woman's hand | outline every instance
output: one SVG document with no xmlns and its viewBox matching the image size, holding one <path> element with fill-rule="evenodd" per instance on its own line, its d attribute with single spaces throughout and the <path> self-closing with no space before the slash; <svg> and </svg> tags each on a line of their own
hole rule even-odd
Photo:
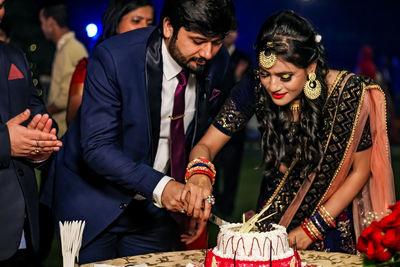
<svg viewBox="0 0 400 267">
<path fill-rule="evenodd" d="M 202 233 L 206 227 L 207 223 L 207 221 L 203 221 L 203 220 L 192 217 L 191 217 L 185 233 L 181 235 L 181 242 L 185 243 L 186 245 L 190 244 L 199 238 Z"/>
<path fill-rule="evenodd" d="M 304 250 L 308 248 L 312 243 L 312 241 L 300 226 L 298 226 L 298 227 L 294 229 L 288 234 L 289 242 L 290 247 L 295 248 L 300 250 Z"/>
<path fill-rule="evenodd" d="M 202 219 L 203 221 L 207 221 L 210 215 L 212 204 L 206 199 L 210 196 L 212 196 L 212 187 L 211 182 L 208 176 L 200 174 L 192 176 L 186 184 L 181 194 L 181 201 L 187 203 L 186 212 L 188 216 L 192 216 L 195 218 Z"/>
<path fill-rule="evenodd" d="M 256 214 L 254 210 L 250 210 L 246 212 L 245 215 L 245 220 L 248 221 L 250 219 Z"/>
</svg>

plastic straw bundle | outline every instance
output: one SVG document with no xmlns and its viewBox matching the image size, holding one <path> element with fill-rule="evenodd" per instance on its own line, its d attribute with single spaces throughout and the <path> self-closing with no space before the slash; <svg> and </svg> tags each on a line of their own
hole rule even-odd
<svg viewBox="0 0 400 267">
<path fill-rule="evenodd" d="M 65 221 L 63 225 L 60 221 L 59 224 L 61 241 L 61 245 L 63 260 L 63 267 L 74 267 L 75 259 L 76 257 L 79 262 L 79 251 L 81 247 L 82 241 L 82 237 L 85 225 L 85 221 Z"/>
</svg>

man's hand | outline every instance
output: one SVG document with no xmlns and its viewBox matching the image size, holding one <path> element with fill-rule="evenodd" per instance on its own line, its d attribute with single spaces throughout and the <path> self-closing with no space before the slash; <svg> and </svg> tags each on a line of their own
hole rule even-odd
<svg viewBox="0 0 400 267">
<path fill-rule="evenodd" d="M 211 209 L 211 204 L 205 199 L 212 194 L 212 187 L 210 179 L 205 175 L 197 174 L 199 175 L 193 175 L 186 184 L 182 192 L 180 200 L 188 203 L 186 210 L 188 216 L 192 216 L 196 218 L 202 219 L 203 221 L 207 221 L 210 215 Z"/>
<path fill-rule="evenodd" d="M 185 243 L 186 245 L 190 244 L 200 237 L 200 236 L 206 227 L 207 223 L 208 222 L 197 218 L 191 217 L 189 223 L 186 233 L 181 235 L 181 242 Z"/>
<path fill-rule="evenodd" d="M 166 185 L 161 196 L 161 199 L 162 203 L 167 210 L 175 212 L 185 212 L 184 205 L 185 207 L 184 203 L 180 200 L 181 192 L 185 186 L 181 183 L 177 182 L 173 180 L 170 180 Z"/>
<path fill-rule="evenodd" d="M 47 159 L 53 151 L 58 151 L 62 144 L 57 138 L 55 134 L 56 129 L 51 129 L 52 120 L 48 118 L 48 115 L 40 116 L 42 115 L 36 115 L 27 127 L 20 125 L 24 122 L 29 119 L 30 114 L 30 110 L 28 109 L 11 119 L 6 123 L 9 131 L 11 147 L 11 156 L 16 157 L 26 157 L 35 160 L 40 160 Z"/>
</svg>

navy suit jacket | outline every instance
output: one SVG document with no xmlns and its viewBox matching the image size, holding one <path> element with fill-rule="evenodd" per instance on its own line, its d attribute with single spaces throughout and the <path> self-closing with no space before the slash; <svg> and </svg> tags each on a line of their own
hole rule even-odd
<svg viewBox="0 0 400 267">
<path fill-rule="evenodd" d="M 28 161 L 22 158 L 11 157 L 11 151 L 10 138 L 6 122 L 29 107 L 33 115 L 39 113 L 46 113 L 44 105 L 36 90 L 33 85 L 29 68 L 23 53 L 19 50 L 0 41 L 0 155 L 0 261 L 9 258 L 15 253 L 19 246 L 26 216 L 29 222 L 30 234 L 30 239 L 35 250 L 38 248 L 38 238 L 39 234 L 38 219 L 38 191 L 36 179 L 33 167 Z M 10 74 L 12 64 L 17 68 L 21 75 L 12 77 Z"/>
<path fill-rule="evenodd" d="M 73 220 L 86 220 L 86 227 L 83 237 L 83 247 L 117 218 L 131 201 L 133 196 L 138 193 L 151 200 L 153 190 L 164 174 L 152 169 L 159 138 L 162 79 L 161 33 L 157 28 L 145 28 L 122 34 L 109 39 L 97 46 L 89 60 L 82 104 L 80 112 L 69 128 L 63 139 L 63 147 L 57 155 L 51 172 L 55 174 L 46 186 L 46 193 L 42 200 L 53 208 L 56 221 Z M 196 94 L 196 114 L 187 131 L 186 137 L 189 148 L 195 144 L 206 130 L 222 104 L 218 96 L 220 88 L 229 58 L 226 50 L 222 49 L 212 61 L 204 75 L 197 77 Z"/>
</svg>

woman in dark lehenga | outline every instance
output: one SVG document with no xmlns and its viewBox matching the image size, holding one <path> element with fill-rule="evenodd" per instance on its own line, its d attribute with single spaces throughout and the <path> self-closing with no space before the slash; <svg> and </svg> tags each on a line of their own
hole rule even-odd
<svg viewBox="0 0 400 267">
<path fill-rule="evenodd" d="M 275 213 L 269 220 L 259 225 L 261 231 L 271 222 L 280 223 L 288 228 L 290 244 L 300 249 L 312 248 L 312 249 L 355 253 L 355 241 L 369 216 L 386 212 L 388 205 L 395 203 L 394 188 L 386 126 L 386 101 L 382 89 L 370 79 L 347 72 L 328 69 L 325 57 L 325 51 L 320 41 L 321 36 L 317 35 L 308 21 L 291 11 L 284 11 L 271 16 L 261 28 L 255 46 L 259 61 L 259 67 L 256 71 L 254 85 L 244 82 L 234 90 L 225 105 L 204 137 L 192 151 L 190 156 L 191 160 L 202 157 L 212 160 L 215 155 L 237 130 L 244 127 L 246 123 L 255 112 L 260 125 L 265 169 L 257 209 L 261 210 L 265 205 L 271 205 L 264 215 Z"/>
</svg>

